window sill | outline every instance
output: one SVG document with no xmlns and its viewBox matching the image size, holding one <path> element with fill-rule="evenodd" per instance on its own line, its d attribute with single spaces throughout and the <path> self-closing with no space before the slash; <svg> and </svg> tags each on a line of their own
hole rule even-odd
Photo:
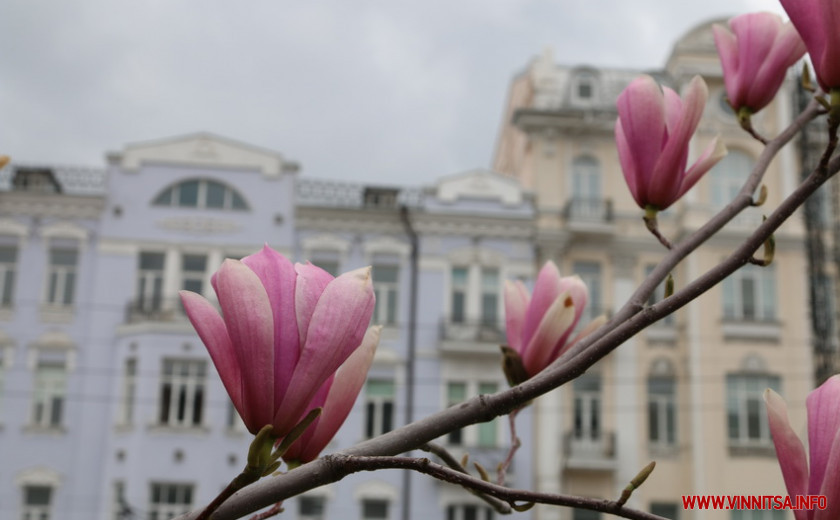
<svg viewBox="0 0 840 520">
<path fill-rule="evenodd" d="M 781 334 L 781 323 L 777 321 L 736 321 L 733 319 L 725 319 L 722 323 L 722 327 L 724 339 L 740 339 L 766 341 L 779 342 Z"/>
<path fill-rule="evenodd" d="M 774 446 L 770 440 L 765 443 L 743 444 L 729 444 L 729 455 L 732 457 L 763 457 L 776 458 L 776 452 Z"/>
<path fill-rule="evenodd" d="M 679 455 L 679 448 L 677 444 L 649 443 L 648 448 L 649 455 L 653 457 L 674 458 Z"/>
<path fill-rule="evenodd" d="M 42 322 L 49 323 L 71 323 L 75 315 L 74 309 L 72 305 L 64 305 L 42 304 L 40 316 Z"/>
<path fill-rule="evenodd" d="M 200 425 L 176 425 L 154 424 L 148 426 L 148 432 L 155 434 L 210 434 L 210 429 L 208 426 Z"/>
<path fill-rule="evenodd" d="M 65 435 L 67 432 L 64 426 L 57 426 L 35 425 L 31 424 L 23 427 L 23 432 L 27 434 L 46 435 Z"/>
</svg>

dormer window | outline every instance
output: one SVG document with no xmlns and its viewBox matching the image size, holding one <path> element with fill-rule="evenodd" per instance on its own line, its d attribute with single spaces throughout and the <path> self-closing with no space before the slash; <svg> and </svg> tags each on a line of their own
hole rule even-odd
<svg viewBox="0 0 840 520">
<path fill-rule="evenodd" d="M 369 208 L 396 208 L 397 202 L 398 190 L 392 188 L 366 187 L 363 195 L 364 203 L 364 207 Z"/>
<path fill-rule="evenodd" d="M 593 94 L 593 90 L 591 82 L 588 78 L 586 79 L 579 80 L 578 85 L 578 98 L 583 99 L 590 99 Z"/>
<path fill-rule="evenodd" d="M 573 101 L 583 104 L 590 104 L 596 99 L 597 79 L 593 74 L 587 72 L 583 72 L 575 76 L 572 87 L 572 95 Z"/>
<path fill-rule="evenodd" d="M 183 207 L 203 209 L 241 210 L 247 210 L 248 206 L 242 196 L 234 189 L 219 182 L 207 179 L 195 179 L 181 182 L 166 189 L 154 199 L 153 205 L 160 206 Z"/>
<path fill-rule="evenodd" d="M 16 191 L 23 191 L 45 193 L 61 193 L 62 189 L 60 184 L 57 180 L 54 173 L 51 169 L 44 168 L 17 167 L 12 182 L 13 189 Z"/>
</svg>

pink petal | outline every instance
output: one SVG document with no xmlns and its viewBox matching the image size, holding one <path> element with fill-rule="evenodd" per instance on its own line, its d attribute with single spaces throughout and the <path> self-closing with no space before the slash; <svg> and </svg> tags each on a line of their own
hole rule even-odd
<svg viewBox="0 0 840 520">
<path fill-rule="evenodd" d="M 740 88 L 745 95 L 749 83 L 755 82 L 761 67 L 773 46 L 781 25 L 781 20 L 778 16 L 771 13 L 749 13 L 734 18 L 730 21 L 730 25 L 737 38 L 739 55 Z"/>
<path fill-rule="evenodd" d="M 304 344 L 314 310 L 324 290 L 334 277 L 322 269 L 310 263 L 304 264 L 297 263 L 295 268 L 298 275 L 296 284 L 295 299 L 295 305 L 299 334 L 298 333 L 300 345 Z"/>
<path fill-rule="evenodd" d="M 561 278 L 560 290 L 565 293 L 568 293 L 572 300 L 575 310 L 573 321 L 564 334 L 561 335 L 550 355 L 551 360 L 556 359 L 565 349 L 569 337 L 578 323 L 587 303 L 588 297 L 588 289 L 578 275 Z"/>
<path fill-rule="evenodd" d="M 307 462 L 315 459 L 331 440 L 344 422 L 351 411 L 359 393 L 364 385 L 379 342 L 381 327 L 377 326 L 368 329 L 361 344 L 341 366 L 336 373 L 334 382 L 328 394 L 320 420 L 310 440 L 302 451 L 300 461 Z"/>
<path fill-rule="evenodd" d="M 544 314 L 540 323 L 530 341 L 524 348 L 523 363 L 528 375 L 532 377 L 541 371 L 553 361 L 551 355 L 560 337 L 567 333 L 570 328 L 574 318 L 575 310 L 573 301 L 568 293 L 562 293 L 553 303 Z"/>
<path fill-rule="evenodd" d="M 810 393 L 806 401 L 808 413 L 808 425 L 810 460 L 811 467 L 809 493 L 818 494 L 823 485 L 823 479 L 828 468 L 836 473 L 837 467 L 828 466 L 828 461 L 835 438 L 840 430 L 840 375 L 835 375 L 827 380 L 818 388 Z"/>
<path fill-rule="evenodd" d="M 782 473 L 789 495 L 793 497 L 808 494 L 808 464 L 804 448 L 801 441 L 793 430 L 790 425 L 784 400 L 773 390 L 767 389 L 764 393 L 764 398 L 767 408 L 769 425 Z M 805 511 L 796 513 L 797 520 L 806 520 Z"/>
<path fill-rule="evenodd" d="M 259 278 L 267 293 L 273 313 L 275 354 L 274 361 L 275 384 L 274 389 L 274 402 L 280 403 L 287 390 L 288 385 L 300 354 L 298 325 L 295 310 L 295 288 L 297 275 L 293 264 L 283 255 L 265 245 L 261 251 L 242 259 L 243 263 L 249 267 Z"/>
<path fill-rule="evenodd" d="M 744 101 L 743 90 L 739 76 L 738 47 L 735 36 L 726 27 L 716 24 L 712 27 L 716 47 L 721 63 L 726 90 L 729 101 L 735 106 L 740 106 Z"/>
<path fill-rule="evenodd" d="M 527 309 L 524 320 L 522 336 L 522 348 L 528 345 L 530 341 L 548 308 L 554 303 L 560 293 L 559 287 L 560 281 L 560 275 L 559 270 L 553 261 L 547 261 L 540 271 L 534 286 L 534 291 Z"/>
<path fill-rule="evenodd" d="M 715 137 L 703 152 L 696 162 L 686 173 L 679 191 L 676 198 L 679 199 L 697 183 L 700 179 L 706 173 L 720 161 L 728 152 L 726 146 L 719 137 Z"/>
<path fill-rule="evenodd" d="M 508 346 L 521 353 L 522 339 L 522 334 L 526 310 L 530 300 L 530 295 L 522 282 L 518 280 L 514 282 L 506 281 L 504 290 L 505 308 L 506 333 L 508 342 Z"/>
<path fill-rule="evenodd" d="M 224 261 L 216 276 L 216 288 L 226 327 L 236 354 L 241 373 L 248 378 L 243 383 L 242 397 L 248 411 L 248 426 L 260 424 L 258 429 L 272 422 L 275 408 L 274 397 L 274 330 L 272 309 L 266 291 L 257 275 L 241 261 L 228 259 Z"/>
<path fill-rule="evenodd" d="M 373 311 L 375 301 L 369 267 L 345 273 L 331 281 L 323 292 L 314 310 L 299 362 L 292 379 L 287 393 L 275 419 L 275 428 L 282 430 L 293 426 L 292 421 L 300 416 L 320 386 L 347 358 L 362 341 Z"/>
<path fill-rule="evenodd" d="M 755 112 L 769 104 L 776 95 L 786 76 L 788 69 L 804 55 L 805 47 L 800 36 L 789 22 L 781 25 L 773 45 L 756 75 L 748 92 L 749 105 Z"/>
<path fill-rule="evenodd" d="M 840 429 L 835 434 L 827 460 L 826 466 L 828 470 L 823 479 L 821 488 L 819 494 L 826 496 L 826 510 L 821 510 L 817 509 L 814 513 L 813 520 L 836 520 L 840 514 L 840 471 L 836 471 L 840 465 Z"/>
<path fill-rule="evenodd" d="M 650 185 L 650 178 L 657 163 L 665 136 L 665 113 L 663 95 L 658 84 L 649 76 L 645 75 L 633 80 L 619 96 L 617 102 L 618 115 L 627 149 L 634 165 L 633 170 L 636 174 L 636 183 L 641 190 Z"/>
<path fill-rule="evenodd" d="M 237 357 L 223 320 L 212 304 L 198 294 L 188 291 L 180 291 L 179 294 L 187 315 L 190 321 L 207 349 L 223 383 L 235 407 L 242 417 L 250 431 L 256 424 L 250 421 L 250 410 L 244 404 L 242 398 L 242 379 Z M 257 430 L 262 426 L 256 426 Z"/>
<path fill-rule="evenodd" d="M 324 411 L 324 406 L 328 395 L 335 381 L 335 375 L 331 375 L 318 390 L 306 408 L 305 413 L 300 416 L 299 421 L 303 419 L 310 411 L 318 408 L 322 408 L 321 413 L 298 438 L 298 439 L 289 446 L 283 457 L 285 461 L 299 461 L 304 462 L 302 459 L 302 454 L 311 441 L 323 417 Z"/>
<path fill-rule="evenodd" d="M 840 86 L 840 69 L 836 65 L 840 60 L 840 36 L 837 30 L 840 23 L 840 8 L 834 0 L 779 0 L 783 7 L 802 38 L 810 55 L 819 82 L 822 88 L 827 91 L 832 87 Z"/>
<path fill-rule="evenodd" d="M 646 192 L 646 188 L 640 184 L 641 180 L 640 174 L 637 168 L 633 154 L 628 142 L 621 123 L 620 117 L 615 124 L 615 137 L 619 160 L 624 177 L 632 196 L 638 205 L 644 209 L 644 202 L 647 197 Z"/>
</svg>

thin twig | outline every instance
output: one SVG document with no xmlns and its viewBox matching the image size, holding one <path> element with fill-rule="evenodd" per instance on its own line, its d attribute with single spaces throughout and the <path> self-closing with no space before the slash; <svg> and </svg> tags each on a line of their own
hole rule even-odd
<svg viewBox="0 0 840 520">
<path fill-rule="evenodd" d="M 517 416 L 521 409 L 517 409 L 512 411 L 508 414 L 508 418 L 510 430 L 511 446 L 505 460 L 499 465 L 497 473 L 497 484 L 503 486 L 505 485 L 506 473 L 512 462 L 515 454 L 521 445 L 521 441 L 517 435 L 515 422 Z"/>
<path fill-rule="evenodd" d="M 284 501 L 280 501 L 275 503 L 271 508 L 263 512 L 256 514 L 249 519 L 251 520 L 264 520 L 275 516 L 283 512 L 284 510 L 282 506 L 283 502 Z"/>
</svg>

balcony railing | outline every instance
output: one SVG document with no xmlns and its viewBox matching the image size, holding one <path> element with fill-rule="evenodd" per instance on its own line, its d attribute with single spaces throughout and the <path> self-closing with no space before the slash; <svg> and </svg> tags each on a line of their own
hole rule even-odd
<svg viewBox="0 0 840 520">
<path fill-rule="evenodd" d="M 446 341 L 458 341 L 501 344 L 505 342 L 504 326 L 500 320 L 462 320 L 448 317 L 441 320 L 440 333 L 440 339 Z"/>
<path fill-rule="evenodd" d="M 616 468 L 616 441 L 614 432 L 601 432 L 596 435 L 577 435 L 573 432 L 565 432 L 563 440 L 566 468 L 571 469 L 606 470 L 612 470 Z"/>
<path fill-rule="evenodd" d="M 182 304 L 179 298 L 148 298 L 150 299 L 134 300 L 130 301 L 126 307 L 126 314 L 125 319 L 126 323 L 155 322 L 170 322 L 181 321 L 186 319 Z"/>
<path fill-rule="evenodd" d="M 604 224 L 613 222 L 613 212 L 612 201 L 608 199 L 571 198 L 566 204 L 563 214 L 567 222 L 574 223 L 587 223 Z"/>
</svg>

